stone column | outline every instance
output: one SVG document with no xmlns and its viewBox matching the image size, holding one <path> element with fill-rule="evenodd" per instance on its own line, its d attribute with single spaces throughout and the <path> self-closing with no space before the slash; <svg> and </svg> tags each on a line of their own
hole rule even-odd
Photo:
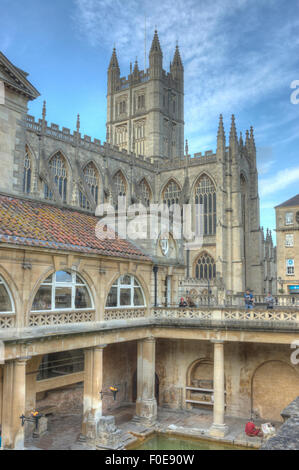
<svg viewBox="0 0 299 470">
<path fill-rule="evenodd" d="M 149 423 L 155 422 L 157 417 L 157 404 L 155 396 L 155 346 L 156 340 L 152 336 L 138 342 L 137 361 L 137 389 L 136 416 Z"/>
<path fill-rule="evenodd" d="M 97 423 L 102 415 L 102 401 L 100 397 L 100 393 L 103 388 L 103 352 L 106 345 L 100 345 L 93 348 L 87 349 L 84 352 L 85 356 L 84 375 L 84 386 L 83 409 L 82 435 L 91 438 L 96 438 Z"/>
<path fill-rule="evenodd" d="M 24 448 L 24 428 L 21 422 L 20 415 L 25 415 L 26 379 L 26 366 L 27 358 L 20 358 L 12 362 L 7 363 L 4 367 L 3 388 L 2 436 L 2 448 L 19 449 L 19 450 Z"/>
<path fill-rule="evenodd" d="M 211 436 L 220 437 L 224 437 L 228 430 L 228 428 L 225 424 L 224 420 L 225 408 L 225 397 L 224 378 L 225 380 L 224 371 L 224 342 L 220 340 L 212 340 L 212 343 L 214 343 L 214 396 L 213 419 L 213 424 L 209 431 Z"/>
</svg>

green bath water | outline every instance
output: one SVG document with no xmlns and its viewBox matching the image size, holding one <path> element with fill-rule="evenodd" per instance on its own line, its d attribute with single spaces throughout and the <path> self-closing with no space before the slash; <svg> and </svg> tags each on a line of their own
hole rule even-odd
<svg viewBox="0 0 299 470">
<path fill-rule="evenodd" d="M 157 434 L 150 437 L 141 443 L 134 447 L 134 450 L 245 450 L 249 450 L 246 448 L 238 447 L 231 445 L 214 442 L 207 441 L 203 441 L 192 439 L 180 437 L 174 437 L 167 435 Z"/>
</svg>

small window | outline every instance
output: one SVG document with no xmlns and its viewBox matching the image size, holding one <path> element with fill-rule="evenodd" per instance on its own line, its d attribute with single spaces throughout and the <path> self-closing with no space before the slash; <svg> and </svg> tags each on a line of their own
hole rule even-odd
<svg viewBox="0 0 299 470">
<path fill-rule="evenodd" d="M 143 292 L 141 287 L 138 281 L 134 276 L 128 275 L 123 275 L 116 280 L 111 288 L 107 298 L 106 307 L 110 308 L 117 307 L 145 307 L 145 300 Z"/>
<path fill-rule="evenodd" d="M 292 225 L 294 221 L 293 220 L 293 212 L 287 212 L 285 215 L 285 224 L 288 225 Z"/>
<path fill-rule="evenodd" d="M 294 275 L 294 259 L 287 259 L 286 262 L 286 274 L 289 275 Z"/>
<path fill-rule="evenodd" d="M 294 235 L 292 234 L 286 234 L 285 241 L 285 246 L 288 247 L 293 247 L 294 245 Z"/>
<path fill-rule="evenodd" d="M 35 297 L 32 308 L 32 311 L 41 311 L 85 309 L 89 309 L 93 308 L 93 302 L 88 288 L 86 284 L 79 275 L 73 272 L 58 271 L 46 279 L 41 285 Z"/>
<path fill-rule="evenodd" d="M 31 172 L 32 174 L 31 167 L 31 160 L 29 154 L 28 149 L 27 149 L 24 161 L 24 165 L 23 182 L 23 192 L 29 194 L 31 190 Z"/>
</svg>

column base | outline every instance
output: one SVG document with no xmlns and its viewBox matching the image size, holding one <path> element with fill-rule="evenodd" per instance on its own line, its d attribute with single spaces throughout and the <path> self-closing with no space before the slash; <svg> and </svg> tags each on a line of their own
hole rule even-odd
<svg viewBox="0 0 299 470">
<path fill-rule="evenodd" d="M 227 425 L 223 424 L 224 425 L 218 424 L 213 424 L 209 430 L 208 434 L 212 437 L 223 438 L 228 433 L 229 429 Z"/>
<path fill-rule="evenodd" d="M 155 399 L 150 400 L 136 401 L 136 418 L 140 421 L 145 422 L 143 423 L 153 424 L 156 422 L 157 418 L 157 403 Z"/>
</svg>

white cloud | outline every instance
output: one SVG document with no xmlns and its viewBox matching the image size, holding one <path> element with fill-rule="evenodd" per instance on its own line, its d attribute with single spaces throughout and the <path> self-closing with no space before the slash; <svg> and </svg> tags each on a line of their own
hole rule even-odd
<svg viewBox="0 0 299 470">
<path fill-rule="evenodd" d="M 298 167 L 288 168 L 279 171 L 274 175 L 267 178 L 261 179 L 259 182 L 259 189 L 260 195 L 264 197 L 277 192 L 284 189 L 290 185 L 299 182 L 299 165 Z"/>
<path fill-rule="evenodd" d="M 128 72 L 130 62 L 138 56 L 140 67 L 144 67 L 144 15 L 147 15 L 147 51 L 148 53 L 155 26 L 157 27 L 163 52 L 164 68 L 168 69 L 168 65 L 173 56 L 176 40 L 178 40 L 185 68 L 185 130 L 191 152 L 202 151 L 215 145 L 219 114 L 240 113 L 275 91 L 284 83 L 290 83 L 290 69 L 297 56 L 294 51 L 298 44 L 294 30 L 298 23 L 296 16 L 285 24 L 271 25 L 268 21 L 266 29 L 263 23 L 260 12 L 261 7 L 277 9 L 277 0 L 163 0 L 128 0 L 125 4 L 119 0 L 75 0 L 76 7 L 73 19 L 81 34 L 94 46 L 102 45 L 110 51 L 115 43 L 123 76 Z M 262 30 L 266 36 L 265 42 L 258 43 L 255 49 L 248 44 L 243 51 L 238 48 L 240 41 L 246 45 L 246 38 L 254 33 L 259 34 Z M 215 130 L 214 138 L 210 140 L 211 130 Z M 226 129 L 227 136 L 230 129 Z"/>
</svg>

